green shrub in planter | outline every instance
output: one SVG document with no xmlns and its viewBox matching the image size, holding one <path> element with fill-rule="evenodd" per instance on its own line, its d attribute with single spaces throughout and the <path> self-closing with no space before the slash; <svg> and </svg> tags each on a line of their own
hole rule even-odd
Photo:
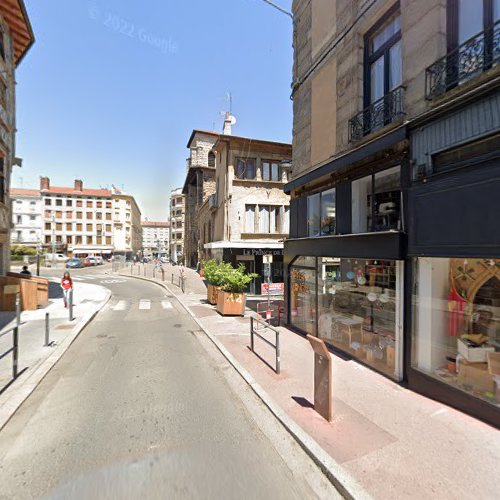
<svg viewBox="0 0 500 500">
<path fill-rule="evenodd" d="M 240 264 L 235 270 L 229 263 L 223 271 L 223 278 L 221 287 L 224 292 L 233 293 L 244 293 L 250 282 L 259 275 L 255 273 L 247 273 L 244 265 Z"/>
</svg>

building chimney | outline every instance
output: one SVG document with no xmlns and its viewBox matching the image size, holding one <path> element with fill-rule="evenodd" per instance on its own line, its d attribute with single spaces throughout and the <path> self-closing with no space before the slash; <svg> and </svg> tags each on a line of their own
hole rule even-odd
<svg viewBox="0 0 500 500">
<path fill-rule="evenodd" d="M 50 188 L 50 179 L 47 177 L 40 177 L 40 190 L 43 191 L 48 191 Z"/>
<path fill-rule="evenodd" d="M 224 121 L 223 130 L 223 134 L 226 135 L 231 135 L 232 131 L 232 120 L 229 112 L 226 112 Z"/>
<path fill-rule="evenodd" d="M 83 181 L 78 179 L 76 179 L 74 185 L 74 190 L 77 191 L 82 192 L 83 190 Z"/>
</svg>

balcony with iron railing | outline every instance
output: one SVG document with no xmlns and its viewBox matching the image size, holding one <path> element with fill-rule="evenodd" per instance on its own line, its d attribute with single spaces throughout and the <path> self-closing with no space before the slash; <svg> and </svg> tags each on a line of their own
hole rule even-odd
<svg viewBox="0 0 500 500">
<path fill-rule="evenodd" d="M 349 142 L 359 141 L 367 135 L 381 129 L 387 125 L 400 119 L 405 116 L 404 107 L 404 92 L 405 88 L 402 85 L 394 89 L 381 98 L 376 101 L 349 120 Z"/>
<path fill-rule="evenodd" d="M 494 25 L 466 41 L 439 59 L 426 69 L 425 94 L 427 99 L 433 99 L 468 81 L 496 65 L 500 60 L 500 20 Z"/>
</svg>

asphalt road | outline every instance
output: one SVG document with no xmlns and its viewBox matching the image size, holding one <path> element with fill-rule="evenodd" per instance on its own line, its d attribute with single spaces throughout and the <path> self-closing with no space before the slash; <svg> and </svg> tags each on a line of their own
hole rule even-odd
<svg viewBox="0 0 500 500">
<path fill-rule="evenodd" d="M 208 353 L 200 339 L 199 328 L 175 299 L 159 286 L 131 278 L 107 276 L 105 267 L 73 271 L 77 294 L 78 280 L 110 287 L 113 293 L 111 301 L 83 332 L 0 433 L 0 498 L 229 498 L 270 498 L 275 499 L 314 498 L 318 492 L 326 498 L 329 493 L 321 479 L 311 479 L 315 473 L 307 458 L 290 445 L 284 458 L 283 445 L 288 438 L 285 431 L 269 422 L 262 409 L 256 406 L 256 413 L 264 415 L 263 420 L 257 424 L 249 396 L 244 394 L 245 403 L 234 391 L 239 382 L 228 382 L 229 368 Z"/>
</svg>

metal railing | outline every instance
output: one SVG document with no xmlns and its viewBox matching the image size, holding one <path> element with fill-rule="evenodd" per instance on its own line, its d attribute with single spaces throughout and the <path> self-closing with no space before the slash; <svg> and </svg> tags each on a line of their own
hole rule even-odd
<svg viewBox="0 0 500 500">
<path fill-rule="evenodd" d="M 426 69 L 425 88 L 426 99 L 431 99 L 445 93 L 449 90 L 483 72 L 499 62 L 500 58 L 500 20 L 491 27 L 479 33 L 449 52 Z"/>
<path fill-rule="evenodd" d="M 16 379 L 19 373 L 18 368 L 18 359 L 19 337 L 19 324 L 12 327 L 1 333 L 0 334 L 0 338 L 12 332 L 13 334 L 12 343 L 12 347 L 0 354 L 0 360 L 12 353 L 12 378 Z"/>
<path fill-rule="evenodd" d="M 349 142 L 360 140 L 365 136 L 397 120 L 405 115 L 404 106 L 404 95 L 405 87 L 399 86 L 388 93 L 357 114 L 349 120 Z"/>
<path fill-rule="evenodd" d="M 279 331 L 275 328 L 271 326 L 265 321 L 257 317 L 251 316 L 250 319 L 250 327 L 251 347 L 251 351 L 259 357 L 261 357 L 254 351 L 254 336 L 256 336 L 270 346 L 275 349 L 275 372 L 280 375 L 280 346 Z M 274 344 L 258 332 L 264 333 L 264 332 L 269 330 L 275 333 L 275 344 Z M 256 328 L 254 324 L 261 325 L 261 328 Z"/>
</svg>

